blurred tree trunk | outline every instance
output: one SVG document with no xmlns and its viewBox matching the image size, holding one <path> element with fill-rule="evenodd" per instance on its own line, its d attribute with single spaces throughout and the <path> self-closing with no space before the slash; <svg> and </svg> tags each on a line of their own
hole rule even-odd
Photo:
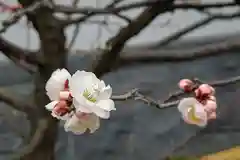
<svg viewBox="0 0 240 160">
<path fill-rule="evenodd" d="M 47 120 L 48 125 L 45 131 L 42 139 L 35 149 L 30 153 L 21 158 L 23 160 L 54 160 L 54 148 L 57 137 L 57 122 L 49 113 L 44 107 L 49 101 L 46 95 L 45 90 L 45 84 L 51 75 L 54 70 L 58 68 L 62 68 L 66 66 L 66 54 L 65 43 L 66 39 L 64 33 L 63 26 L 59 25 L 59 21 L 54 17 L 52 11 L 46 8 L 41 8 L 33 15 L 28 15 L 29 20 L 31 21 L 34 27 L 38 33 L 41 45 L 41 53 L 39 53 L 41 59 L 44 63 L 44 65 L 38 66 L 38 71 L 35 76 L 35 102 L 38 112 L 38 118 Z M 29 5 L 25 3 L 31 3 L 31 1 L 25 0 L 18 0 L 24 5 Z"/>
</svg>

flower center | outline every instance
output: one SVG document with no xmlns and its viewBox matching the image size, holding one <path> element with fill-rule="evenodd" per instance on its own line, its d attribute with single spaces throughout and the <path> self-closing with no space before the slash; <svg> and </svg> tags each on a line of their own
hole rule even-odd
<svg viewBox="0 0 240 160">
<path fill-rule="evenodd" d="M 202 120 L 195 115 L 195 109 L 193 104 L 188 110 L 188 116 L 192 121 L 196 123 L 200 123 L 201 121 Z"/>
<path fill-rule="evenodd" d="M 94 84 L 90 87 L 85 89 L 83 93 L 83 97 L 84 97 L 89 101 L 94 103 L 96 102 L 98 97 L 100 93 L 100 89 L 98 85 L 96 84 Z"/>
</svg>

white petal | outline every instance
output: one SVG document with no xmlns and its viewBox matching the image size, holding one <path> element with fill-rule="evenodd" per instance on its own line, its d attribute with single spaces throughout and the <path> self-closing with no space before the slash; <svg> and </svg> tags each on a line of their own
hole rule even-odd
<svg viewBox="0 0 240 160">
<path fill-rule="evenodd" d="M 50 100 L 58 100 L 59 98 L 59 92 L 64 89 L 64 85 L 66 80 L 71 78 L 71 76 L 69 72 L 65 69 L 57 69 L 57 70 L 53 72 L 50 78 L 47 82 L 45 87 L 48 97 L 49 95 Z"/>
<path fill-rule="evenodd" d="M 187 98 L 184 98 L 180 101 L 178 105 L 178 109 L 181 113 L 185 112 L 188 108 L 196 104 L 197 103 L 199 103 L 195 98 L 191 97 Z"/>
<path fill-rule="evenodd" d="M 98 101 L 96 105 L 100 108 L 106 110 L 107 111 L 116 110 L 115 105 L 113 100 L 109 99 L 105 100 L 100 100 L 99 103 Z"/>
<path fill-rule="evenodd" d="M 79 103 L 74 97 L 73 99 L 73 104 L 77 111 L 78 111 L 86 113 L 91 113 L 92 112 L 90 108 L 89 110 L 89 106 L 88 108 L 86 104 L 82 102 L 83 103 Z M 83 101 L 85 101 L 84 98 Z"/>
<path fill-rule="evenodd" d="M 73 132 L 73 133 L 78 135 L 83 134 L 86 130 L 87 129 L 74 114 L 69 120 L 67 120 L 64 126 L 65 131 L 68 132 Z"/>
<path fill-rule="evenodd" d="M 100 80 L 99 85 L 100 88 L 105 88 L 106 86 L 104 81 L 102 80 Z"/>
<path fill-rule="evenodd" d="M 92 106 L 91 109 L 93 113 L 94 113 L 101 118 L 106 119 L 108 119 L 110 116 L 110 112 L 100 108 L 97 106 Z"/>
<path fill-rule="evenodd" d="M 53 112 L 52 111 L 51 115 L 56 118 L 60 120 L 66 121 L 66 120 L 70 119 L 71 115 L 72 114 L 66 114 L 62 116 L 59 116 L 57 115 Z"/>
<path fill-rule="evenodd" d="M 51 102 L 46 105 L 45 104 L 45 108 L 49 111 L 52 111 L 55 106 L 58 102 L 59 101 L 53 101 Z"/>
<path fill-rule="evenodd" d="M 69 82 L 70 91 L 73 97 L 77 98 L 78 96 L 82 96 L 81 95 L 85 89 L 92 86 L 92 84 L 97 83 L 101 82 L 100 81 L 92 72 L 80 71 L 79 70 L 74 74 L 73 75 Z"/>
<path fill-rule="evenodd" d="M 80 119 L 81 123 L 87 128 L 90 130 L 90 133 L 94 133 L 100 126 L 100 121 L 98 117 L 94 114 L 91 114 L 89 115 L 85 118 Z"/>
<path fill-rule="evenodd" d="M 112 88 L 108 85 L 107 87 L 103 88 L 99 96 L 99 99 L 102 100 L 111 98 L 112 92 Z"/>
</svg>

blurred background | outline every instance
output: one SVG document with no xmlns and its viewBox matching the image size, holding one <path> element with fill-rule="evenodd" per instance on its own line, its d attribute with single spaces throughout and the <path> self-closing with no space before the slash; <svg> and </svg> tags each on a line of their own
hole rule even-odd
<svg viewBox="0 0 240 160">
<path fill-rule="evenodd" d="M 126 55 L 125 61 L 119 64 L 116 69 L 103 75 L 102 78 L 107 84 L 111 84 L 115 95 L 124 93 L 134 88 L 139 88 L 155 99 L 164 100 L 169 94 L 178 90 L 177 84 L 180 79 L 196 77 L 204 81 L 210 82 L 234 77 L 240 75 L 240 30 L 239 25 L 240 9 L 237 2 L 224 0 L 175 0 L 174 5 L 190 5 L 189 9 L 178 9 L 161 14 L 125 44 L 122 55 Z M 62 123 L 59 123 L 57 138 L 55 145 L 55 160 L 159 160 L 174 157 L 184 156 L 189 157 L 198 157 L 235 147 L 240 144 L 239 126 L 240 120 L 239 114 L 240 110 L 240 103 L 239 99 L 240 91 L 238 83 L 233 83 L 216 89 L 218 104 L 217 119 L 211 122 L 204 129 L 184 123 L 176 107 L 164 109 L 158 109 L 140 101 L 130 100 L 116 102 L 117 111 L 111 113 L 111 120 L 101 120 L 101 128 L 95 133 L 78 136 L 64 131 Z M 68 48 L 67 67 L 72 74 L 77 70 L 87 69 L 108 40 L 118 34 L 121 28 L 127 28 L 128 23 L 118 17 L 108 14 L 98 14 L 81 23 L 76 23 L 65 28 L 66 42 L 66 48 Z M 29 136 L 30 126 L 26 114 L 5 103 L 2 97 L 2 101 L 0 109 L 0 160 L 7 160 L 24 145 L 24 139 Z M 34 82 L 34 76 L 8 59 L 4 52 L 0 57 L 0 87 L 5 92 L 17 93 L 22 101 L 26 101 L 33 98 L 33 93 L 36 86 Z M 24 15 L 18 22 L 1 33 L 1 37 L 18 46 L 28 50 L 38 50 L 41 46 L 41 37 L 29 20 Z M 114 0 L 81 0 L 73 7 L 88 8 L 103 8 Z M 121 13 L 134 21 L 146 7 L 138 7 Z M 55 0 L 55 4 L 62 6 L 72 6 L 74 0 Z M 121 0 L 116 7 L 140 2 L 144 0 Z M 210 7 L 205 10 L 194 9 L 195 6 L 224 4 L 225 7 Z M 1 12 L 0 17 L 3 22 L 16 13 L 12 12 Z M 10 6 L 18 4 L 15 0 L 0 1 Z M 62 13 L 54 15 L 66 20 L 66 16 Z M 1 52 L 5 51 L 3 41 L 0 45 Z M 19 1 L 24 5 L 31 2 Z M 208 17 L 214 17 L 210 21 Z M 204 22 L 204 25 L 196 25 Z M 77 17 L 77 14 L 70 17 Z M 138 55 L 143 58 L 138 59 Z"/>
</svg>

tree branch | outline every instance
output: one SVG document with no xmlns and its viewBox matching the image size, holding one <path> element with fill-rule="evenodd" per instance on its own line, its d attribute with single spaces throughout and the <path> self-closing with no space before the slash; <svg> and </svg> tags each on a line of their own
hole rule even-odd
<svg viewBox="0 0 240 160">
<path fill-rule="evenodd" d="M 91 17 L 95 15 L 97 15 L 97 13 L 91 12 L 87 14 L 85 14 L 85 16 L 79 18 L 67 20 L 61 20 L 62 25 L 64 26 L 68 26 L 74 24 L 80 24 L 80 23 L 85 21 Z M 114 0 L 114 1 L 105 7 L 104 9 L 108 9 L 112 8 L 119 3 L 123 1 L 124 0 Z M 131 20 L 125 16 L 123 16 L 117 13 L 115 13 L 115 16 L 119 17 L 119 18 L 124 20 L 128 22 L 129 24 L 131 21 Z"/>
<path fill-rule="evenodd" d="M 5 89 L 0 88 L 0 101 L 2 101 L 7 104 L 11 106 L 13 108 L 19 111 L 23 112 L 27 114 L 32 114 L 34 111 L 34 105 L 29 102 L 26 102 L 26 100 L 22 100 L 21 97 L 22 96 L 17 95 L 13 95 L 15 94 L 11 93 Z"/>
<path fill-rule="evenodd" d="M 208 23 L 213 21 L 214 20 L 220 19 L 222 20 L 226 20 L 234 18 L 239 18 L 240 16 L 240 12 L 235 12 L 237 13 L 227 14 L 213 14 L 208 17 L 205 18 L 193 24 L 182 29 L 171 35 L 156 43 L 151 45 L 145 46 L 148 49 L 157 49 L 172 42 L 177 40 L 188 33 L 193 31 L 203 26 L 208 24 Z"/>
<path fill-rule="evenodd" d="M 146 1 L 136 2 L 129 4 L 123 5 L 119 7 L 105 9 L 103 8 L 92 8 L 94 7 L 88 8 L 87 7 L 81 8 L 73 7 L 69 6 L 57 5 L 53 6 L 54 11 L 57 12 L 68 14 L 77 14 L 75 13 L 82 14 L 87 14 L 91 13 L 98 14 L 111 14 L 129 10 L 134 9 L 151 6 L 158 5 L 159 1 L 160 0 L 154 0 L 152 1 Z M 202 10 L 210 8 L 215 8 L 230 7 L 237 6 L 237 3 L 233 2 L 226 2 L 224 3 L 201 4 L 174 4 L 165 11 L 171 11 L 177 9 L 191 9 Z"/>
<path fill-rule="evenodd" d="M 163 109 L 171 107 L 175 107 L 179 102 L 180 101 L 179 98 L 183 97 L 181 96 L 189 95 L 189 93 L 186 93 L 182 91 L 178 91 L 169 95 L 169 97 L 165 100 L 161 101 L 159 100 L 155 100 L 150 97 L 147 96 L 140 92 L 140 89 L 137 89 L 135 88 L 130 91 L 124 94 L 120 95 L 113 95 L 111 98 L 116 101 L 124 101 L 128 99 L 138 100 L 148 104 L 149 106 L 153 106 L 159 109 Z M 240 82 L 240 76 L 235 76 L 237 77 L 231 77 L 227 79 L 210 82 L 203 82 L 209 84 L 214 87 L 223 87 L 227 85 L 234 84 Z M 199 84 L 200 80 L 196 79 L 192 81 L 194 81 Z M 176 99 L 178 100 L 175 100 Z"/>
<path fill-rule="evenodd" d="M 35 66 L 41 63 L 37 60 L 36 56 L 37 52 L 32 51 L 23 49 L 17 46 L 6 40 L 1 36 L 0 37 L 0 51 L 7 57 L 15 63 L 20 66 L 26 69 L 31 72 L 35 72 L 36 71 L 32 68 Z M 32 66 L 29 66 L 30 65 Z"/>
<path fill-rule="evenodd" d="M 235 39 L 231 40 L 227 40 L 222 42 L 217 42 L 212 44 L 200 46 L 195 47 L 191 49 L 169 49 L 149 50 L 145 50 L 131 49 L 131 48 L 123 50 L 118 61 L 114 64 L 114 68 L 112 68 L 112 70 L 116 70 L 120 67 L 138 63 L 150 63 L 169 62 L 190 61 L 200 59 L 198 58 L 203 58 L 222 55 L 225 54 L 229 54 L 229 52 L 236 51 L 240 50 L 240 44 L 239 39 Z M 92 55 L 100 56 L 101 52 L 99 51 L 94 51 L 78 50 L 77 49 L 76 54 L 83 55 L 94 56 Z"/>
<path fill-rule="evenodd" d="M 92 65 L 90 70 L 95 73 L 97 77 L 100 77 L 105 73 L 109 72 L 111 68 L 119 57 L 120 57 L 120 54 L 119 54 L 127 41 L 139 33 L 149 24 L 161 13 L 165 11 L 172 5 L 172 1 L 164 2 L 158 1 L 157 0 L 156 5 L 149 7 L 145 10 L 133 21 L 126 27 L 121 29 L 118 34 L 107 42 L 106 45 L 107 47 L 102 54 L 98 59 L 95 64 Z M 160 9 L 159 6 L 163 6 Z"/>
<path fill-rule="evenodd" d="M 33 12 L 34 11 L 40 7 L 45 3 L 45 0 L 40 0 L 42 1 L 38 1 L 29 6 L 30 7 L 19 9 L 13 13 L 11 17 L 9 19 L 5 20 L 2 23 L 3 27 L 4 28 L 0 29 L 0 33 L 3 33 L 4 32 L 10 27 L 19 21 L 19 19 L 25 15 L 27 13 Z"/>
</svg>

